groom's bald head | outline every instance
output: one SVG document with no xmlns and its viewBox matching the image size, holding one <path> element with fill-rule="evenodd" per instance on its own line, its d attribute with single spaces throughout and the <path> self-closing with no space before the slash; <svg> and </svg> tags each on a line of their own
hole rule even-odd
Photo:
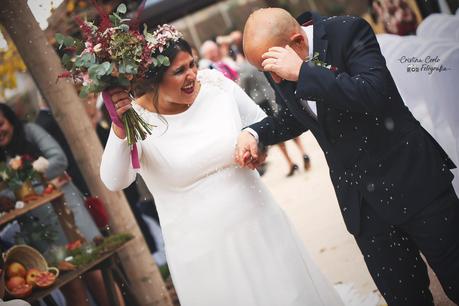
<svg viewBox="0 0 459 306">
<path fill-rule="evenodd" d="M 286 10 L 278 8 L 266 8 L 264 9 L 260 9 L 251 14 L 248 19 L 244 28 L 243 43 L 244 52 L 250 63 L 251 63 L 261 70 L 261 55 L 267 51 L 270 47 L 277 46 L 285 46 L 291 42 L 291 38 L 300 32 L 301 28 L 298 22 Z"/>
</svg>

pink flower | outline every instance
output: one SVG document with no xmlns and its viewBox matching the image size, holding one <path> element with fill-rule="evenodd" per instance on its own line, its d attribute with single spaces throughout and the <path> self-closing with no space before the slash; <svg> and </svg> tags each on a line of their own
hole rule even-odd
<svg viewBox="0 0 459 306">
<path fill-rule="evenodd" d="M 13 170 L 17 170 L 21 168 L 23 164 L 22 159 L 20 156 L 16 156 L 16 157 L 12 159 L 9 161 L 9 165 Z"/>
<path fill-rule="evenodd" d="M 84 86 L 88 85 L 91 81 L 88 74 L 87 73 L 83 73 L 85 74 L 82 74 L 82 85 Z"/>
</svg>

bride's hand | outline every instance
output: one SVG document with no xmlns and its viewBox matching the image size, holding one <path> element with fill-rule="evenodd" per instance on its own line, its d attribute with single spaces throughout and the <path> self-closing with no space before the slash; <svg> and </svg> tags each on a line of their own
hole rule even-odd
<svg viewBox="0 0 459 306">
<path fill-rule="evenodd" d="M 267 156 L 267 151 L 263 151 L 259 149 L 258 158 L 256 159 L 251 158 L 249 162 L 248 161 L 247 167 L 253 170 L 257 168 L 263 164 L 266 160 Z"/>
<path fill-rule="evenodd" d="M 247 167 L 253 170 L 254 169 L 258 159 L 258 146 L 256 141 L 254 137 L 250 133 L 246 131 L 242 131 L 238 139 L 235 151 L 235 159 L 236 163 L 243 167 Z"/>
<path fill-rule="evenodd" d="M 121 118 L 124 113 L 132 107 L 131 104 L 131 100 L 129 94 L 129 93 L 126 89 L 119 87 L 108 90 L 116 110 L 118 117 Z"/>
<path fill-rule="evenodd" d="M 123 114 L 131 108 L 131 100 L 129 96 L 129 93 L 123 88 L 118 87 L 120 88 L 115 88 L 111 89 L 108 91 L 109 93 L 117 114 L 118 118 L 122 118 Z M 115 133 L 119 138 L 123 139 L 127 136 L 126 135 L 125 131 L 121 128 L 114 124 L 113 127 Z"/>
</svg>

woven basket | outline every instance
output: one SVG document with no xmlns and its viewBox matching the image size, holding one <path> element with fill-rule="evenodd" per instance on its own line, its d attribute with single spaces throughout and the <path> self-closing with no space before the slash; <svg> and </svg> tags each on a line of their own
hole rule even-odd
<svg viewBox="0 0 459 306">
<path fill-rule="evenodd" d="M 45 259 L 40 252 L 33 248 L 27 245 L 16 245 L 11 248 L 4 254 L 5 268 L 13 262 L 17 262 L 21 264 L 28 270 L 32 268 L 35 268 L 41 271 L 48 271 L 56 275 L 56 279 L 59 275 L 59 269 L 55 267 L 49 267 Z M 6 273 L 4 273 L 4 278 L 6 282 Z M 6 292 L 10 293 L 6 287 L 5 287 Z"/>
</svg>

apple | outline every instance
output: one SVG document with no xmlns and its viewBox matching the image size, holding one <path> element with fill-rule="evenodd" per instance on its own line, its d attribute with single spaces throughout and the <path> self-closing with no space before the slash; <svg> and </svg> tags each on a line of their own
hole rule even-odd
<svg viewBox="0 0 459 306">
<path fill-rule="evenodd" d="M 47 288 L 54 284 L 56 280 L 56 275 L 50 272 L 44 271 L 46 272 L 41 272 L 37 277 L 36 282 L 36 286 L 40 288 Z"/>
<path fill-rule="evenodd" d="M 14 277 L 15 276 L 19 276 L 23 278 L 25 278 L 26 274 L 26 270 L 24 266 L 21 264 L 17 262 L 13 262 L 8 266 L 7 271 L 6 273 L 8 278 Z"/>
<path fill-rule="evenodd" d="M 25 285 L 26 282 L 24 278 L 19 276 L 13 276 L 7 281 L 6 286 L 8 289 L 9 290 L 11 291 L 16 288 L 21 286 Z"/>
<path fill-rule="evenodd" d="M 8 293 L 13 297 L 18 298 L 25 298 L 32 294 L 32 286 L 27 284 L 24 284 L 17 287 L 16 287 Z"/>
<path fill-rule="evenodd" d="M 44 189 L 43 193 L 46 194 L 51 194 L 54 190 L 54 186 L 52 184 L 48 184 L 46 188 Z"/>
<path fill-rule="evenodd" d="M 41 271 L 35 268 L 32 268 L 27 271 L 26 279 L 26 283 L 34 286 L 37 278 L 40 275 Z"/>
</svg>

